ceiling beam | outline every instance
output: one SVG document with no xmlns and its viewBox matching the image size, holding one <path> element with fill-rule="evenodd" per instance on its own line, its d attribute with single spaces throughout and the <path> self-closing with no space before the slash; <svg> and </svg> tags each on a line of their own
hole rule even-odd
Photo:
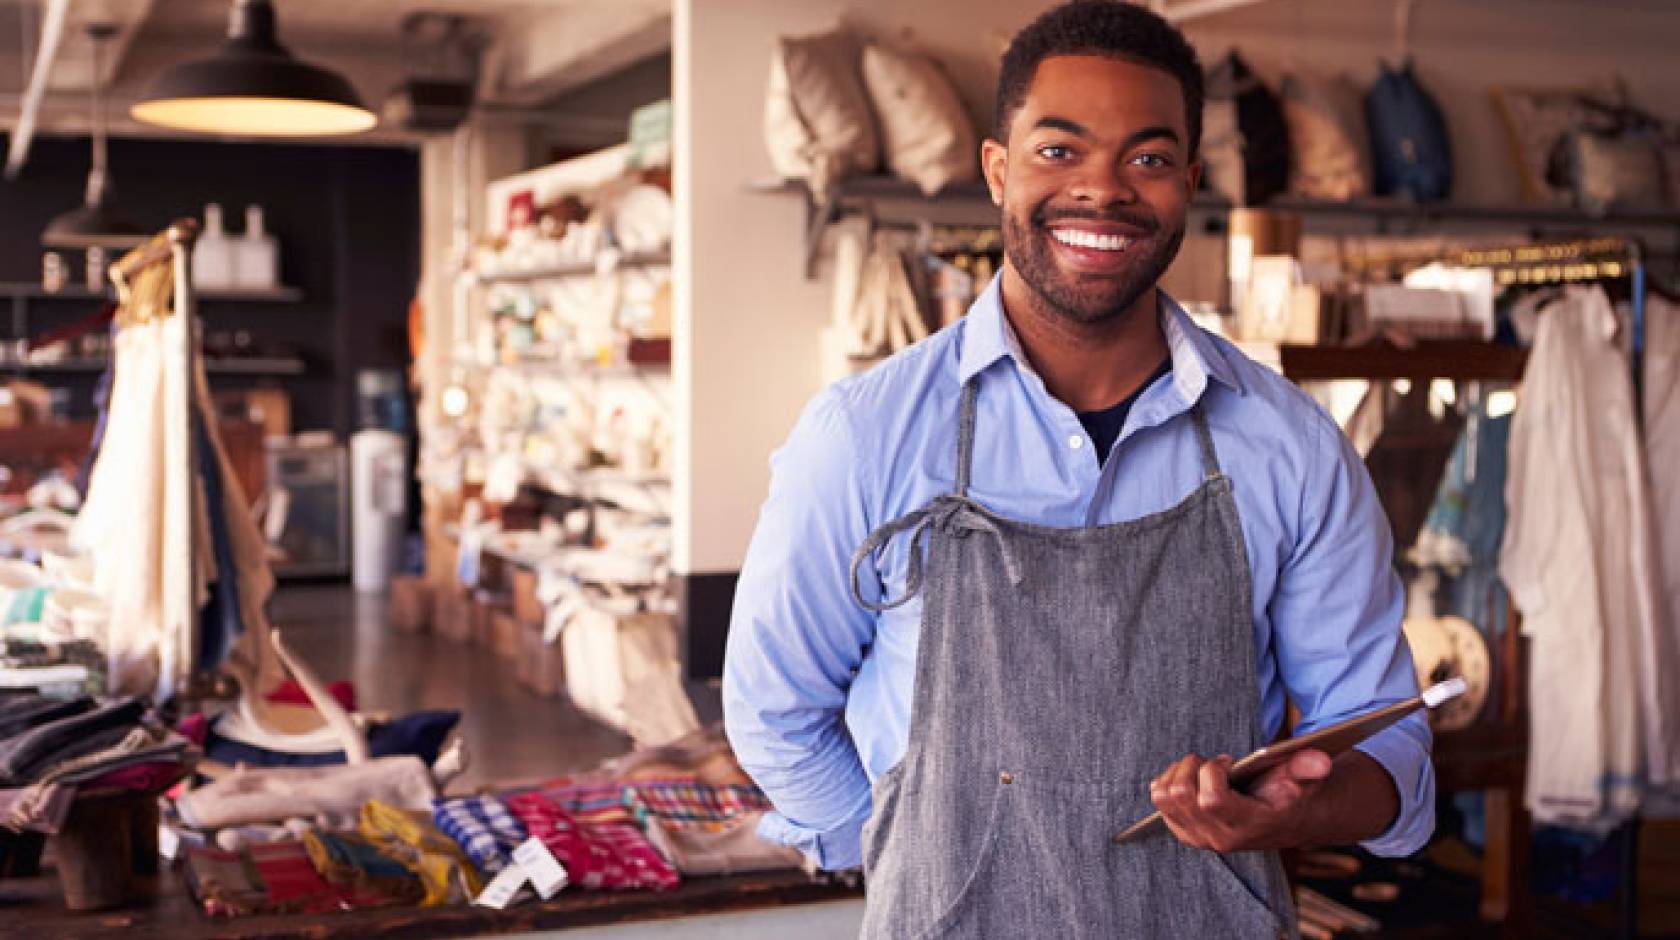
<svg viewBox="0 0 1680 940">
<path fill-rule="evenodd" d="M 25 162 L 33 136 L 42 103 L 64 33 L 70 7 L 70 0 L 49 0 L 42 19 L 40 38 L 31 75 L 25 91 L 19 117 L 10 139 L 4 172 L 7 179 L 15 179 Z"/>
<path fill-rule="evenodd" d="M 1194 19 L 1226 12 L 1260 3 L 1267 0 L 1181 0 L 1181 2 L 1163 2 L 1156 0 L 1155 9 L 1168 20 L 1175 23 L 1181 23 Z"/>
<path fill-rule="evenodd" d="M 672 24 L 669 4 L 613 3 L 584 5 L 544 11 L 522 22 L 507 21 L 485 58 L 482 97 L 491 102 L 520 106 L 533 106 L 670 49 Z"/>
</svg>

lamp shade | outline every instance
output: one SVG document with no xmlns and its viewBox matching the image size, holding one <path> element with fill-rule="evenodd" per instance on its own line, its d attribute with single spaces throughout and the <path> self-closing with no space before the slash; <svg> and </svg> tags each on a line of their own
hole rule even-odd
<svg viewBox="0 0 1680 940">
<path fill-rule="evenodd" d="M 340 74 L 297 60 L 277 41 L 273 8 L 269 0 L 234 0 L 228 39 L 216 55 L 170 67 L 155 80 L 142 99 L 130 108 L 131 117 L 141 122 L 180 130 L 248 136 L 299 137 L 342 135 L 368 130 L 377 124 L 377 116 L 363 104 L 351 85 Z"/>
<path fill-rule="evenodd" d="M 135 247 L 145 242 L 149 236 L 138 227 L 100 204 L 87 204 L 63 213 L 51 220 L 42 233 L 41 242 L 43 246 L 51 248 L 84 249 L 92 247 L 123 249 Z"/>
</svg>

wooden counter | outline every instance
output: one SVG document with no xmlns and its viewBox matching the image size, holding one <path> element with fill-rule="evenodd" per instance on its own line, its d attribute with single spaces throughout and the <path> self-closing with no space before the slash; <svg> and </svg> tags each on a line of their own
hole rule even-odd
<svg viewBox="0 0 1680 940">
<path fill-rule="evenodd" d="M 157 877 L 138 879 L 143 887 L 155 889 L 156 897 L 116 911 L 72 913 L 64 908 L 57 879 L 51 874 L 37 878 L 0 881 L 0 937 L 36 940 L 77 940 L 167 938 L 174 940 L 258 940 L 262 938 L 309 938 L 313 940 L 360 940 L 364 938 L 448 938 L 529 933 L 580 927 L 613 925 L 861 898 L 861 892 L 841 886 L 815 883 L 799 871 L 688 880 L 672 892 L 618 892 L 566 890 L 549 902 L 532 902 L 501 911 L 465 906 L 430 908 L 403 907 L 309 915 L 278 915 L 212 920 L 195 905 L 176 871 L 167 870 Z"/>
</svg>

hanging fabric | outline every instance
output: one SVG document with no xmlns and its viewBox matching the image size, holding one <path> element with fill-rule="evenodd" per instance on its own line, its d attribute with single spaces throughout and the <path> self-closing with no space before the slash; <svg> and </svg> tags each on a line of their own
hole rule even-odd
<svg viewBox="0 0 1680 940">
<path fill-rule="evenodd" d="M 1654 294 L 1647 298 L 1644 370 L 1644 438 L 1651 489 L 1652 525 L 1657 540 L 1659 632 L 1652 656 L 1645 662 L 1645 672 L 1656 685 L 1653 699 L 1652 752 L 1667 755 L 1671 774 L 1664 783 L 1667 800 L 1662 812 L 1668 813 L 1680 808 L 1680 304 Z M 1646 815 L 1654 815 L 1650 804 Z"/>
<path fill-rule="evenodd" d="M 168 265 L 153 265 L 141 271 L 125 291 L 113 345 L 113 378 L 108 429 L 89 477 L 88 497 L 73 529 L 73 540 L 93 558 L 94 588 L 120 615 L 112 618 L 106 642 L 111 692 L 166 695 L 173 690 L 178 664 L 185 660 L 191 631 L 188 594 L 179 587 L 196 577 L 190 567 L 198 549 L 190 528 L 188 451 L 182 321 L 171 313 L 174 281 Z"/>
<path fill-rule="evenodd" d="M 1508 519 L 1499 568 L 1523 617 L 1523 631 L 1531 639 L 1530 693 L 1531 729 L 1526 800 L 1537 821 L 1602 833 L 1638 813 L 1646 790 L 1675 780 L 1675 756 L 1653 732 L 1670 715 L 1652 709 L 1663 693 L 1643 666 L 1658 648 L 1657 577 L 1651 504 L 1627 361 L 1618 343 L 1619 322 L 1602 288 L 1571 286 L 1542 311 L 1512 423 L 1507 488 Z"/>
</svg>

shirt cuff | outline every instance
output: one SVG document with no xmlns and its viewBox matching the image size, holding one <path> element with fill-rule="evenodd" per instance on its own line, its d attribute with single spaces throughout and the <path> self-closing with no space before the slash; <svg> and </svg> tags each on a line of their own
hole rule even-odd
<svg viewBox="0 0 1680 940">
<path fill-rule="evenodd" d="M 823 870 L 834 871 L 860 867 L 862 863 L 861 830 L 863 820 L 852 820 L 834 829 L 823 831 L 798 825 L 777 812 L 766 812 L 761 820 L 757 832 L 760 838 L 772 843 L 788 846 L 799 850 Z"/>
<path fill-rule="evenodd" d="M 1433 833 L 1435 822 L 1435 776 L 1428 754 L 1428 746 L 1408 736 L 1404 727 L 1396 725 L 1361 742 L 1355 748 L 1377 761 L 1393 780 L 1399 799 L 1399 809 L 1395 820 L 1384 833 L 1360 843 L 1361 847 L 1378 856 L 1399 857 L 1411 855 L 1424 847 Z"/>
</svg>

